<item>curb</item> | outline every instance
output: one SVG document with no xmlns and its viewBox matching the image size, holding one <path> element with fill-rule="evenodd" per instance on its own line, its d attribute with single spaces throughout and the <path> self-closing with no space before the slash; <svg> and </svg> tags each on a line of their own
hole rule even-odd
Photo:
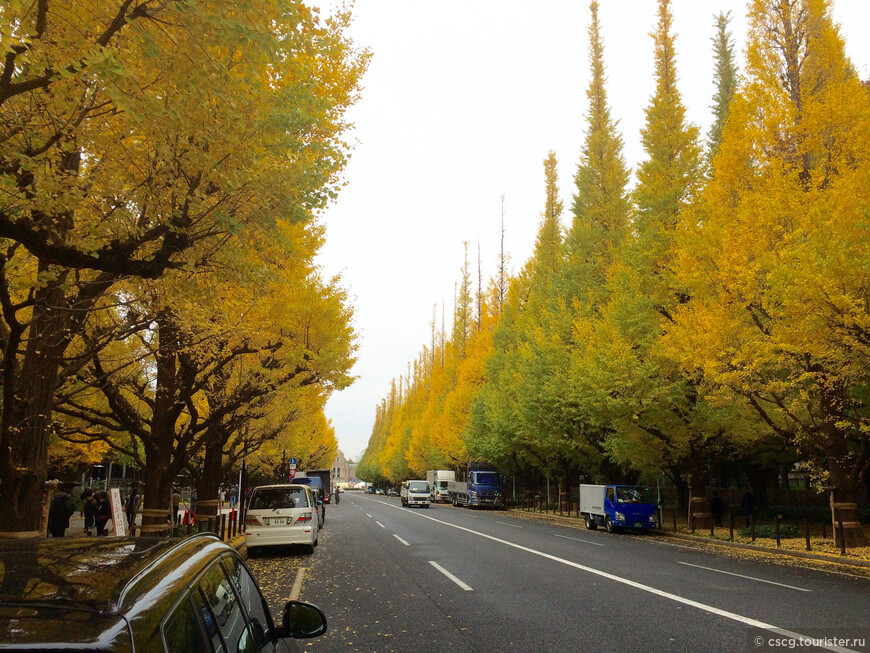
<svg viewBox="0 0 870 653">
<path fill-rule="evenodd" d="M 779 549 L 744 543 L 726 541 L 683 534 L 674 532 L 668 533 L 659 531 L 657 535 L 663 537 L 733 548 L 744 549 L 792 557 L 825 561 L 848 566 L 865 567 L 870 568 L 870 561 L 842 557 L 809 552 Z"/>
<path fill-rule="evenodd" d="M 816 553 L 779 549 L 750 544 L 701 537 L 675 532 L 669 532 L 659 529 L 650 533 L 659 537 L 676 539 L 689 542 L 717 545 L 728 548 L 744 549 L 790 557 L 824 561 L 846 566 L 870 568 L 870 561 Z M 540 518 L 554 519 L 568 523 L 583 524 L 577 518 L 558 515 L 539 513 L 532 513 L 521 510 L 508 509 L 509 513 L 523 514 L 533 519 Z"/>
</svg>

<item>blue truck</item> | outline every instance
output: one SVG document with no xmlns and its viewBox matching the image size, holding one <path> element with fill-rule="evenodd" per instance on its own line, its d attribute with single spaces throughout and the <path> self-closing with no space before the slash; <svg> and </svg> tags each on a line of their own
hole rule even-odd
<svg viewBox="0 0 870 653">
<path fill-rule="evenodd" d="M 619 485 L 580 485 L 579 500 L 580 512 L 584 517 L 586 528 L 592 530 L 602 526 L 610 533 L 625 529 L 645 532 L 654 529 L 658 524 L 656 503 L 650 488 L 641 486 Z"/>
<path fill-rule="evenodd" d="M 505 507 L 504 498 L 501 481 L 501 477 L 495 467 L 485 463 L 469 463 L 465 481 L 449 481 L 446 486 L 451 501 L 454 506 L 501 508 Z"/>
</svg>

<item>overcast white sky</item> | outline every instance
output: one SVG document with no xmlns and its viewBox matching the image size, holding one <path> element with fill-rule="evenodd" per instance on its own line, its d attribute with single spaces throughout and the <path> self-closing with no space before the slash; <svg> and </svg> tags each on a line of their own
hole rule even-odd
<svg viewBox="0 0 870 653">
<path fill-rule="evenodd" d="M 341 273 L 354 301 L 359 347 L 356 384 L 332 397 L 326 407 L 343 453 L 357 461 L 368 444 L 377 404 L 429 340 L 433 306 L 446 304 L 448 330 L 451 322 L 454 287 L 463 263 L 463 241 L 468 241 L 475 279 L 479 243 L 485 280 L 495 275 L 498 258 L 502 195 L 504 195 L 505 246 L 517 271 L 531 254 L 544 202 L 543 160 L 552 148 L 559 160 L 559 184 L 565 207 L 563 223 L 568 225 L 575 172 L 584 135 L 588 78 L 588 0 L 428 0 L 357 0 L 351 38 L 374 53 L 360 103 L 351 110 L 356 148 L 346 172 L 347 186 L 324 215 L 328 239 L 319 258 L 326 274 Z M 626 159 L 633 170 L 643 158 L 639 135 L 653 87 L 653 43 L 649 34 L 655 26 L 656 0 L 599 0 L 610 106 L 624 138 Z M 745 0 L 672 0 L 680 87 L 689 117 L 706 135 L 711 121 L 714 13 L 732 11 L 732 31 L 741 64 L 746 29 Z M 834 0 L 834 16 L 846 41 L 846 48 L 862 79 L 870 78 L 870 0 Z"/>
</svg>

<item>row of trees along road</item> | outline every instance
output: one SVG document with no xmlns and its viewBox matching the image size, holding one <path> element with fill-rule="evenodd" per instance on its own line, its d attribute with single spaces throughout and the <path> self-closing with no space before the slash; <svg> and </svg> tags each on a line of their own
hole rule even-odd
<svg viewBox="0 0 870 653">
<path fill-rule="evenodd" d="M 171 482 L 185 469 L 200 471 L 200 498 L 215 497 L 224 468 L 255 452 L 254 464 L 275 465 L 286 448 L 308 463 L 319 463 L 335 453 L 335 437 L 321 410 L 330 391 L 347 385 L 356 345 L 348 299 L 337 278 L 324 278 L 313 261 L 324 232 L 312 217 L 336 195 L 346 155 L 344 111 L 355 101 L 368 58 L 345 37 L 349 14 L 324 17 L 297 0 L 268 0 L 238 4 L 152 0 L 12 1 L 0 5 L 0 188 L 0 346 L 2 350 L 2 419 L 0 429 L 0 534 L 20 535 L 38 532 L 47 462 L 66 464 L 98 459 L 109 450 L 144 469 L 145 530 L 158 530 L 168 512 Z M 202 512 L 214 514 L 215 507 L 201 501 Z"/>
<path fill-rule="evenodd" d="M 719 15 L 713 40 L 715 67 L 714 125 L 705 143 L 687 119 L 677 84 L 676 53 L 669 0 L 660 0 L 654 33 L 655 87 L 641 135 L 645 154 L 632 189 L 621 138 L 608 106 L 596 1 L 591 3 L 590 62 L 586 136 L 577 170 L 569 226 L 563 230 L 553 153 L 545 161 L 546 203 L 533 256 L 506 284 L 504 253 L 489 291 L 471 297 L 467 256 L 458 293 L 451 336 L 433 331 L 433 340 L 380 404 L 369 445 L 357 471 L 361 477 L 394 481 L 441 467 L 460 469 L 470 459 L 489 459 L 506 472 L 558 478 L 563 486 L 583 476 L 611 480 L 666 474 L 686 506 L 689 487 L 703 488 L 725 461 L 745 473 L 758 490 L 770 469 L 803 465 L 818 488 L 830 488 L 837 519 L 858 522 L 854 504 L 861 489 L 870 487 L 870 364 L 870 271 L 867 244 L 870 240 L 870 94 L 847 59 L 827 0 L 784 0 L 750 3 L 746 70 L 738 76 L 727 16 Z M 863 544 L 861 529 L 846 530 L 850 545 Z"/>
</svg>

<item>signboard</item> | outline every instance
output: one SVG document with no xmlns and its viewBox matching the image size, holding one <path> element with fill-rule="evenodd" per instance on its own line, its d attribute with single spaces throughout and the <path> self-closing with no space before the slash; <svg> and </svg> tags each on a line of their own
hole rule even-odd
<svg viewBox="0 0 870 653">
<path fill-rule="evenodd" d="M 117 536 L 126 536 L 126 531 L 127 523 L 121 500 L 119 488 L 111 488 L 109 494 L 111 509 L 111 516 L 113 527 L 113 533 Z"/>
<path fill-rule="evenodd" d="M 294 479 L 295 475 L 295 472 L 296 471 L 292 470 L 289 472 L 289 476 L 288 480 L 291 481 Z"/>
<path fill-rule="evenodd" d="M 295 457 L 291 457 L 290 460 L 290 464 L 291 464 L 294 469 L 297 463 L 297 459 Z"/>
</svg>

